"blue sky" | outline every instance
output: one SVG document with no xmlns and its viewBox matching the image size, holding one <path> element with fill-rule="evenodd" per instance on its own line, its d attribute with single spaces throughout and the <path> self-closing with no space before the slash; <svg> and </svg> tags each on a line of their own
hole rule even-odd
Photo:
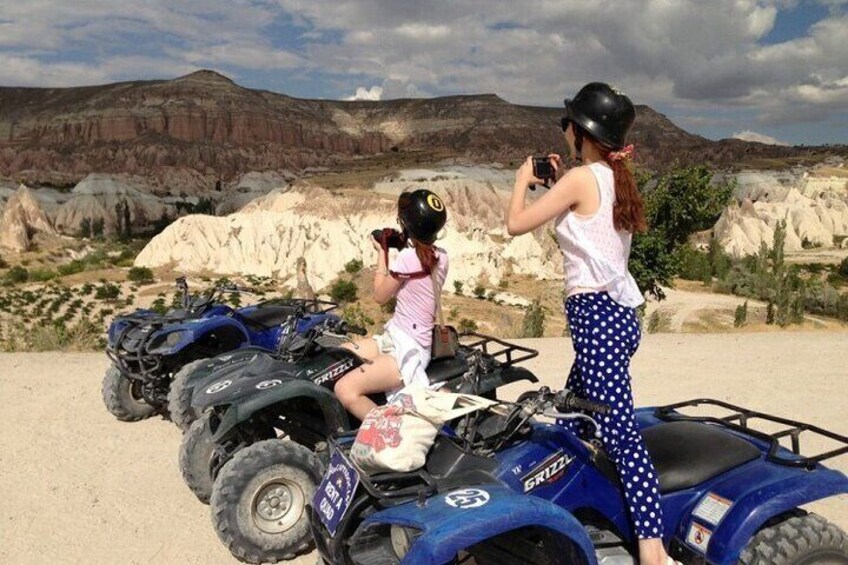
<svg viewBox="0 0 848 565">
<path fill-rule="evenodd" d="M 327 99 L 425 97 L 463 93 L 495 93 L 513 103 L 555 106 L 589 80 L 607 80 L 627 92 L 635 102 L 651 105 L 689 131 L 715 139 L 739 135 L 794 144 L 848 143 L 848 0 L 524 0 L 344 0 L 140 0 L 130 4 L 113 0 L 31 0 L 0 3 L 0 86 L 76 86 L 126 80 L 176 77 L 201 68 L 216 69 L 243 85 L 302 97 Z"/>
</svg>

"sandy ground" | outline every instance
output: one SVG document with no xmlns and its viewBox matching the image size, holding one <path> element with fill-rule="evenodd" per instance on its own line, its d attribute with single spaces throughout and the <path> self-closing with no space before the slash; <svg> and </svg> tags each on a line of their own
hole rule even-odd
<svg viewBox="0 0 848 565">
<path fill-rule="evenodd" d="M 0 563 L 24 564 L 61 563 L 235 563 L 212 529 L 208 508 L 198 503 L 183 484 L 177 468 L 178 429 L 161 419 L 132 424 L 117 423 L 106 411 L 100 399 L 100 381 L 107 362 L 101 354 L 1 354 L 0 359 L 0 557 Z M 794 332 L 759 334 L 660 334 L 646 336 L 633 368 L 637 405 L 652 405 L 699 397 L 712 397 L 824 426 L 842 434 L 848 434 L 845 387 L 848 332 Z M 528 365 L 550 386 L 561 386 L 572 357 L 568 339 L 527 340 L 542 353 Z M 848 530 L 848 498 L 843 496 L 815 505 L 816 510 Z M 834 461 L 831 465 L 848 473 L 848 456 Z M 527 387 L 512 385 L 507 392 L 512 397 Z M 314 557 L 307 556 L 292 563 L 314 563 Z"/>
</svg>

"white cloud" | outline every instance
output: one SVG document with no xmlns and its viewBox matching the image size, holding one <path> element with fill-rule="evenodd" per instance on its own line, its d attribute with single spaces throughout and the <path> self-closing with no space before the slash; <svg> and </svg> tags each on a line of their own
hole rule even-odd
<svg viewBox="0 0 848 565">
<path fill-rule="evenodd" d="M 732 135 L 732 138 L 747 141 L 755 142 L 772 145 L 788 146 L 789 144 L 767 135 L 748 130 L 737 132 Z"/>
<path fill-rule="evenodd" d="M 215 67 L 236 78 L 243 69 L 254 77 L 266 70 L 268 76 L 319 85 L 315 97 L 338 97 L 356 91 L 353 97 L 384 99 L 444 94 L 493 92 L 515 103 L 557 105 L 589 80 L 604 80 L 621 86 L 636 102 L 670 108 L 679 116 L 715 116 L 715 125 L 733 111 L 746 113 L 748 121 L 735 127 L 756 129 L 763 124 L 821 121 L 848 108 L 848 31 L 847 0 L 815 0 L 828 8 L 827 15 L 805 34 L 776 45 L 764 44 L 782 9 L 804 9 L 800 0 L 596 0 L 588 3 L 582 0 L 426 0 L 388 2 L 376 0 L 181 0 L 146 0 L 131 7 L 109 0 L 77 2 L 32 0 L 0 3 L 0 83 L 62 86 L 131 78 L 165 77 L 188 68 Z M 273 26 L 282 21 L 301 27 L 283 38 Z"/>
<path fill-rule="evenodd" d="M 354 95 L 345 98 L 345 100 L 350 101 L 360 100 L 369 101 L 377 101 L 381 100 L 383 93 L 383 88 L 379 86 L 373 86 L 370 88 L 358 87 Z"/>
</svg>

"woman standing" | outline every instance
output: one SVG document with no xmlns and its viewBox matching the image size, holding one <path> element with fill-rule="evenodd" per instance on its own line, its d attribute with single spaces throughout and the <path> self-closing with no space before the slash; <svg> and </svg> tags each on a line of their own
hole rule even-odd
<svg viewBox="0 0 848 565">
<path fill-rule="evenodd" d="M 398 220 L 402 229 L 404 243 L 390 269 L 387 260 L 387 251 L 382 244 L 372 237 L 372 244 L 377 252 L 376 269 L 373 285 L 373 296 L 378 304 L 386 304 L 393 296 L 397 298 L 394 316 L 386 323 L 384 332 L 369 339 L 359 340 L 350 346 L 362 357 L 370 362 L 355 369 L 340 379 L 333 388 L 337 397 L 349 412 L 361 420 L 377 405 L 367 396 L 374 393 L 394 391 L 410 384 L 430 385 L 425 370 L 431 358 L 431 342 L 436 313 L 437 296 L 447 276 L 448 258 L 446 251 L 434 245 L 437 236 L 446 223 L 446 210 L 444 204 L 436 194 L 424 189 L 401 193 L 398 200 Z"/>
<path fill-rule="evenodd" d="M 575 359 L 566 386 L 578 395 L 609 405 L 613 412 L 599 420 L 604 446 L 617 468 L 628 504 L 633 531 L 638 536 L 640 562 L 645 565 L 664 565 L 670 561 L 662 543 L 663 528 L 658 479 L 635 421 L 628 363 L 640 342 L 640 330 L 635 309 L 645 301 L 628 269 L 632 233 L 646 229 L 641 198 L 628 165 L 633 146 L 625 146 L 625 138 L 635 118 L 635 108 L 627 96 L 604 83 L 590 83 L 582 88 L 573 100 L 566 100 L 562 126 L 571 155 L 582 160 L 582 165 L 565 171 L 559 155 L 549 156 L 558 180 L 549 191 L 530 206 L 524 206 L 527 186 L 544 182 L 534 176 L 532 157 L 519 168 L 507 215 L 507 228 L 511 235 L 524 234 L 555 218 L 556 238 L 564 257 L 566 295 L 565 308 L 572 334 Z M 585 432 L 580 426 L 569 423 L 580 436 Z"/>
</svg>

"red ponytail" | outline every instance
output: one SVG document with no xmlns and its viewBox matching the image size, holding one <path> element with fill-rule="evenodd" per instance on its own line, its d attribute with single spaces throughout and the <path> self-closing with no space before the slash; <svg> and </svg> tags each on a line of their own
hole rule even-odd
<svg viewBox="0 0 848 565">
<path fill-rule="evenodd" d="M 429 274 L 434 270 L 438 262 L 438 258 L 434 246 L 422 243 L 412 237 L 413 245 L 417 256 L 422 266 L 423 271 Z"/>
<path fill-rule="evenodd" d="M 616 200 L 613 210 L 614 227 L 618 230 L 623 230 L 633 233 L 647 231 L 647 226 L 642 199 L 637 187 L 634 176 L 627 159 L 610 159 L 610 151 L 605 148 L 601 148 L 605 160 L 613 170 Z"/>
</svg>

